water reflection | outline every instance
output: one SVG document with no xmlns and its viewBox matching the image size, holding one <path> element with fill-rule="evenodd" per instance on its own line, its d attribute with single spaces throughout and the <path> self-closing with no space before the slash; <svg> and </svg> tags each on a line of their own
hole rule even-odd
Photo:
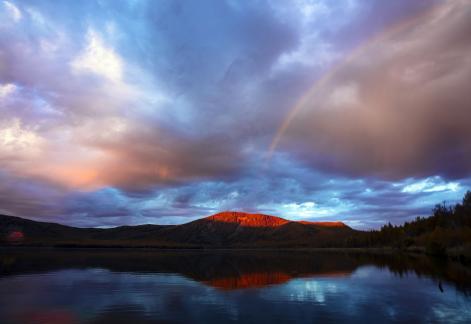
<svg viewBox="0 0 471 324">
<path fill-rule="evenodd" d="M 144 251 L 131 251 L 115 250 L 107 251 L 3 250 L 0 257 L 0 323 L 37 323 L 176 322 L 226 322 L 231 321 L 254 322 L 262 321 L 291 322 L 334 321 L 341 322 L 410 321 L 471 321 L 471 299 L 467 296 L 471 286 L 470 269 L 460 264 L 441 262 L 421 257 L 333 253 L 293 252 L 246 252 Z"/>
</svg>

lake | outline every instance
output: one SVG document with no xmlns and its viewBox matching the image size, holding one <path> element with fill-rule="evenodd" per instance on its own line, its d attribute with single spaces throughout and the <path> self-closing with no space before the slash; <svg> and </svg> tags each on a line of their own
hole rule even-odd
<svg viewBox="0 0 471 324">
<path fill-rule="evenodd" d="M 4 249 L 0 251 L 0 323 L 222 323 L 231 322 L 254 323 L 368 323 L 413 322 L 417 323 L 444 322 L 471 323 L 471 267 L 458 263 L 442 261 L 420 256 L 301 251 L 194 251 L 108 250 Z"/>
</svg>

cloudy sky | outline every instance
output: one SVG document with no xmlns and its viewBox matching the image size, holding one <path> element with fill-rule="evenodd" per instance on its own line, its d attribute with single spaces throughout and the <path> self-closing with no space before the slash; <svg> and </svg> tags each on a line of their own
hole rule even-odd
<svg viewBox="0 0 471 324">
<path fill-rule="evenodd" d="M 471 4 L 468 0 L 407 0 L 387 1 L 360 0 L 224 1 L 156 1 L 122 0 L 73 1 L 1 0 L 0 5 L 0 213 L 78 226 L 112 226 L 126 224 L 179 224 L 223 210 L 260 212 L 292 219 L 321 220 L 341 220 L 358 229 L 377 228 L 387 221 L 397 224 L 429 213 L 434 204 L 442 201 L 455 202 L 471 187 Z"/>
</svg>

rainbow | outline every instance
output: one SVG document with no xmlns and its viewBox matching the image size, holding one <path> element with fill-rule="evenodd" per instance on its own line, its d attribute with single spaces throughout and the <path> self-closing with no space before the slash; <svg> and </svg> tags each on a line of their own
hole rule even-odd
<svg viewBox="0 0 471 324">
<path fill-rule="evenodd" d="M 271 159 L 285 133 L 296 116 L 301 110 L 305 108 L 310 98 L 317 94 L 319 90 L 330 81 L 331 81 L 338 71 L 354 61 L 378 43 L 406 30 L 422 20 L 451 9 L 443 3 L 439 3 L 416 15 L 403 20 L 391 26 L 379 33 L 374 35 L 365 42 L 356 47 L 340 62 L 330 69 L 310 87 L 308 91 L 302 96 L 297 101 L 289 110 L 273 138 L 269 147 L 267 155 L 267 160 Z"/>
</svg>

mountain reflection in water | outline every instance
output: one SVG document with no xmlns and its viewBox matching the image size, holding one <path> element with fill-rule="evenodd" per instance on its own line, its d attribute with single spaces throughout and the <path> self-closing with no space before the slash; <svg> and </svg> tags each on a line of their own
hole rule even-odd
<svg viewBox="0 0 471 324">
<path fill-rule="evenodd" d="M 107 250 L 4 249 L 0 251 L 0 323 L 55 323 L 140 322 L 204 322 L 237 321 L 250 322 L 274 320 L 280 322 L 343 321 L 352 322 L 386 320 L 426 320 L 438 321 L 445 320 L 468 321 L 471 317 L 471 297 L 471 269 L 465 265 L 418 256 L 353 253 L 297 251 L 198 251 Z"/>
</svg>

